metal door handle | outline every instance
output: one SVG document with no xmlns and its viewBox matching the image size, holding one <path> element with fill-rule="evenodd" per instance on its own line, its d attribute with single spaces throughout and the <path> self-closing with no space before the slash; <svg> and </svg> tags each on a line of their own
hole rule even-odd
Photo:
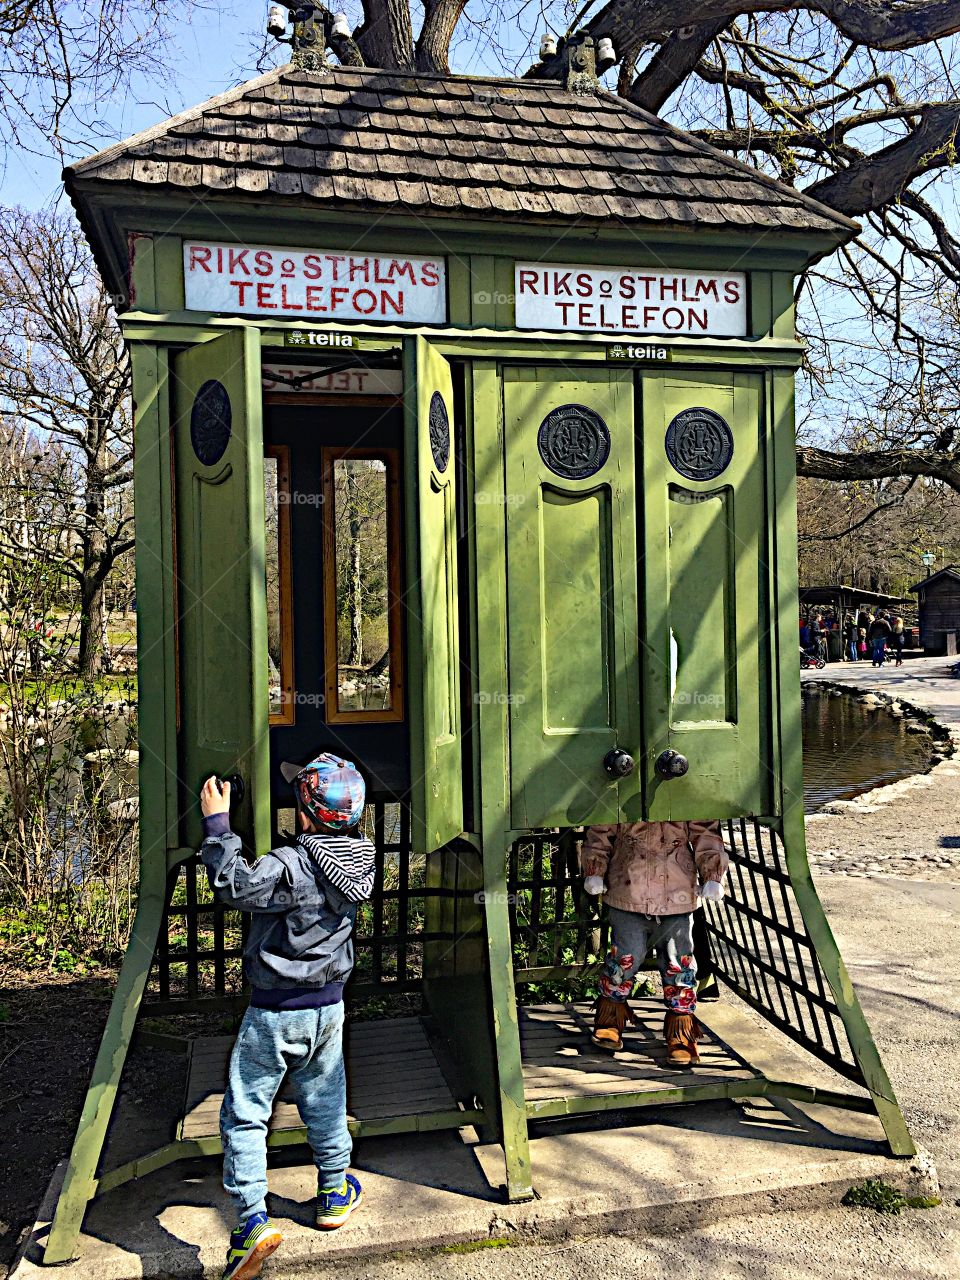
<svg viewBox="0 0 960 1280">
<path fill-rule="evenodd" d="M 234 773 L 223 778 L 223 781 L 229 783 L 231 788 L 231 804 L 238 804 L 242 803 L 245 793 L 245 784 L 242 776 L 238 773 Z"/>
<path fill-rule="evenodd" d="M 603 759 L 603 766 L 608 775 L 615 778 L 622 778 L 631 774 L 635 767 L 634 758 L 626 751 L 621 748 L 614 748 L 607 752 Z"/>
<path fill-rule="evenodd" d="M 655 769 L 658 775 L 665 780 L 669 780 L 683 776 L 688 772 L 689 764 L 687 758 L 680 753 L 672 749 L 668 749 L 659 754 L 655 762 Z"/>
</svg>

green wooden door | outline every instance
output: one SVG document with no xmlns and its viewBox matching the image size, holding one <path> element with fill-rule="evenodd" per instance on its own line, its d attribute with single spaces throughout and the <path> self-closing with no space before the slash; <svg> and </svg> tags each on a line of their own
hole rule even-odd
<svg viewBox="0 0 960 1280">
<path fill-rule="evenodd" d="M 509 711 L 512 822 L 516 828 L 614 821 L 639 815 L 638 774 L 614 781 L 604 769 L 604 756 L 617 746 L 636 756 L 640 741 L 635 501 L 634 392 L 630 370 L 553 367 L 508 367 L 503 370 L 503 420 L 506 466 Z"/>
<path fill-rule="evenodd" d="M 408 684 L 410 699 L 412 841 L 415 851 L 429 854 L 463 831 L 463 787 L 460 733 L 457 550 L 453 391 L 450 364 L 423 338 L 407 342 L 405 369 L 405 400 L 407 503 L 406 589 L 405 600 L 408 623 Z"/>
<path fill-rule="evenodd" d="M 763 620 L 768 616 L 764 590 L 766 551 L 762 378 L 740 373 L 671 372 L 642 378 L 643 563 L 645 772 L 649 818 L 690 820 L 771 812 L 769 735 L 766 729 L 769 648 Z M 690 409 L 707 409 L 729 426 L 725 449 L 733 449 L 727 466 L 712 480 L 689 476 L 717 464 L 716 448 L 723 448 L 723 428 L 708 418 L 708 433 L 719 430 L 721 435 L 706 440 L 702 434 L 704 415 L 679 418 L 668 457 L 667 431 L 673 421 Z M 669 747 L 689 760 L 688 774 L 665 782 L 652 767 L 658 754 Z"/>
<path fill-rule="evenodd" d="M 251 851 L 261 853 L 269 847 L 270 825 L 264 498 L 259 331 L 239 327 L 174 357 L 171 372 L 175 454 L 179 691 L 179 771 L 181 787 L 181 839 L 185 846 L 199 845 L 201 838 L 197 792 L 208 775 L 239 772 L 245 784 L 245 798 L 233 812 L 233 825 Z"/>
</svg>

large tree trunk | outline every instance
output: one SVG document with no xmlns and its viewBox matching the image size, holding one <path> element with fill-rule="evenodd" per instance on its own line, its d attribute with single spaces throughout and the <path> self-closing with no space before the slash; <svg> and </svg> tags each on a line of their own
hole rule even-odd
<svg viewBox="0 0 960 1280">
<path fill-rule="evenodd" d="M 94 680 L 104 673 L 104 642 L 106 631 L 104 588 L 104 564 L 107 548 L 103 530 L 104 498 L 103 475 L 104 459 L 90 459 L 87 468 L 80 585 L 80 611 L 78 672 L 82 679 Z"/>
<path fill-rule="evenodd" d="M 85 574 L 80 587 L 81 614 L 79 628 L 79 647 L 78 672 L 82 679 L 94 680 L 103 674 L 105 665 L 104 640 L 106 629 L 106 619 L 103 582 L 99 574 Z"/>
<path fill-rule="evenodd" d="M 409 5 L 407 0 L 363 0 L 364 22 L 355 33 L 355 40 L 364 61 L 369 66 L 390 70 L 414 70 L 414 39 Z"/>
<path fill-rule="evenodd" d="M 425 0 L 423 25 L 416 47 L 416 66 L 419 71 L 445 74 L 449 72 L 449 49 L 455 29 L 466 4 L 466 0 Z"/>
</svg>

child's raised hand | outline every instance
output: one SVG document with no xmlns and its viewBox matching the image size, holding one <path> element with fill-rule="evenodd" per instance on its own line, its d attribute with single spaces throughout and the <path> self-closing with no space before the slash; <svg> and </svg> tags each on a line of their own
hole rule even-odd
<svg viewBox="0 0 960 1280">
<path fill-rule="evenodd" d="M 700 890 L 700 895 L 704 900 L 713 901 L 718 901 L 724 896 L 724 887 L 722 883 L 718 881 L 708 880 L 701 885 Z"/>
<path fill-rule="evenodd" d="M 584 882 L 584 889 L 587 894 L 593 896 L 599 895 L 605 892 L 605 885 L 602 876 L 595 875 L 585 877 Z"/>
<path fill-rule="evenodd" d="M 211 776 L 202 787 L 200 795 L 200 804 L 202 816 L 207 817 L 216 814 L 229 812 L 231 787 L 229 782 L 218 783 L 216 776 Z"/>
</svg>

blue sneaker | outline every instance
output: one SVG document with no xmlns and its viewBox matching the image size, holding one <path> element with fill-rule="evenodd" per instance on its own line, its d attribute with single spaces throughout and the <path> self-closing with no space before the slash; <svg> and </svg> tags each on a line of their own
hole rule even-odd
<svg viewBox="0 0 960 1280">
<path fill-rule="evenodd" d="M 282 1244 L 282 1235 L 276 1226 L 270 1222 L 265 1211 L 250 1216 L 231 1233 L 230 1246 L 227 1255 L 227 1264 L 221 1280 L 250 1280 L 259 1275 L 264 1261 Z"/>
<path fill-rule="evenodd" d="M 318 1228 L 328 1230 L 336 1229 L 342 1226 L 353 1212 L 360 1207 L 363 1199 L 361 1184 L 357 1178 L 348 1173 L 340 1187 L 335 1189 L 318 1189 L 317 1202 L 316 1224 Z"/>
</svg>

